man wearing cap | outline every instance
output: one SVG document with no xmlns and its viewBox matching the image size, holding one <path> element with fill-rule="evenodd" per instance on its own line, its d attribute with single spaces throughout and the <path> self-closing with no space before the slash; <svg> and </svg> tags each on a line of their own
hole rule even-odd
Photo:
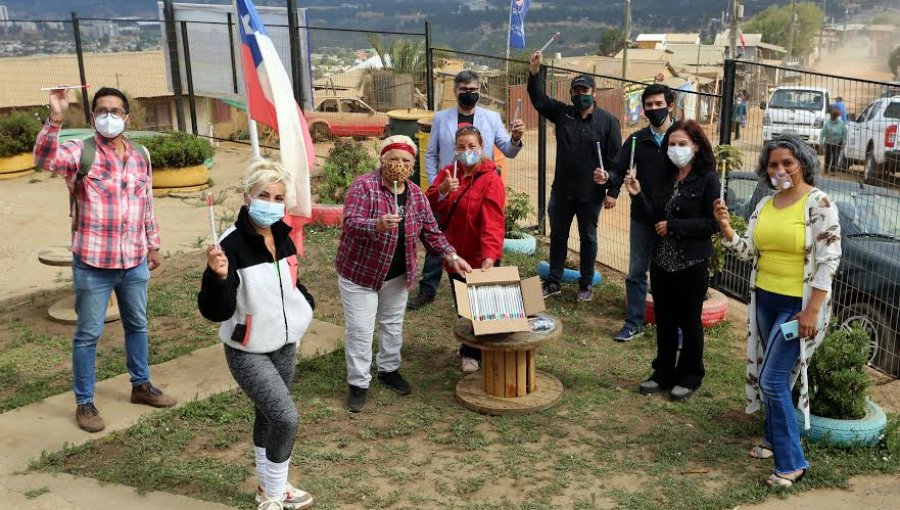
<svg viewBox="0 0 900 510">
<path fill-rule="evenodd" d="M 513 119 L 510 137 L 498 112 L 476 106 L 480 98 L 480 76 L 471 70 L 463 70 L 454 77 L 454 93 L 458 102 L 457 106 L 438 111 L 434 116 L 428 145 L 425 154 L 425 166 L 428 182 L 432 183 L 436 177 L 439 169 L 453 162 L 456 144 L 456 133 L 459 128 L 469 125 L 475 126 L 481 134 L 484 142 L 483 156 L 493 160 L 494 146 L 508 158 L 515 158 L 521 149 L 525 125 L 521 119 Z M 415 310 L 433 301 L 443 273 L 443 265 L 440 258 L 426 253 L 418 294 L 408 301 L 407 307 L 411 310 Z"/>
<path fill-rule="evenodd" d="M 590 301 L 592 297 L 592 283 L 597 250 L 597 226 L 601 207 L 613 208 L 616 200 L 606 195 L 606 183 L 608 176 L 604 169 L 609 168 L 621 145 L 620 123 L 609 113 L 595 105 L 593 76 L 581 75 L 574 78 L 570 85 L 571 105 L 546 96 L 540 70 L 543 55 L 538 51 L 532 54 L 527 88 L 531 102 L 538 112 L 555 124 L 556 146 L 555 175 L 551 190 L 548 210 L 550 222 L 550 272 L 544 284 L 543 293 L 545 297 L 559 294 L 572 218 L 577 218 L 580 242 L 580 272 L 578 301 Z M 602 151 L 602 162 L 599 155 Z"/>
</svg>

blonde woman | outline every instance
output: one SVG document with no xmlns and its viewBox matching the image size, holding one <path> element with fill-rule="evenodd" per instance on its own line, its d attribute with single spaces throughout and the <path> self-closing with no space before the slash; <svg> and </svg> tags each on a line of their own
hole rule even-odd
<svg viewBox="0 0 900 510">
<path fill-rule="evenodd" d="M 346 323 L 345 350 L 349 391 L 347 402 L 350 412 L 360 412 L 365 405 L 371 378 L 372 344 L 376 323 L 379 329 L 380 345 L 376 360 L 379 380 L 387 387 L 403 396 L 411 393 L 410 385 L 400 374 L 403 323 L 409 290 L 413 286 L 417 272 L 416 240 L 421 239 L 428 251 L 444 258 L 449 268 L 457 272 L 471 272 L 469 264 L 457 254 L 438 227 L 423 191 L 409 179 L 417 152 L 414 142 L 408 136 L 396 135 L 382 141 L 379 167 L 355 180 L 346 193 L 342 234 L 335 261 Z"/>
<path fill-rule="evenodd" d="M 220 333 L 228 366 L 236 382 L 255 405 L 253 436 L 258 484 L 256 497 L 260 510 L 279 510 L 285 508 L 309 508 L 314 502 L 310 495 L 287 482 L 292 449 L 299 424 L 298 412 L 291 395 L 298 345 L 312 320 L 314 301 L 299 281 L 296 248 L 289 236 L 291 228 L 282 221 L 287 193 L 292 189 L 291 177 L 279 163 L 264 160 L 251 164 L 243 183 L 244 203 L 235 224 L 224 233 L 218 243 L 207 250 L 208 266 L 203 274 L 198 303 L 201 314 L 209 320 L 222 323 Z"/>
</svg>

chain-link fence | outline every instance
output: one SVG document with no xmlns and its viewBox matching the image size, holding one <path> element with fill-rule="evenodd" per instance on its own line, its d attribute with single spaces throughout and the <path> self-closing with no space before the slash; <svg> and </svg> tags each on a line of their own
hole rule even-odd
<svg viewBox="0 0 900 510">
<path fill-rule="evenodd" d="M 814 184 L 829 195 L 838 209 L 842 232 L 843 255 L 834 286 L 835 315 L 840 325 L 847 326 L 857 321 L 865 327 L 872 340 L 872 365 L 890 374 L 900 376 L 900 194 L 897 190 L 900 155 L 897 132 L 900 121 L 900 92 L 890 84 L 803 71 L 797 69 L 738 61 L 731 67 L 726 65 L 726 81 L 734 79 L 734 94 L 724 99 L 723 106 L 730 115 L 731 132 L 722 137 L 742 152 L 744 171 L 731 174 L 728 181 L 728 203 L 734 214 L 747 220 L 763 196 L 772 192 L 754 173 L 758 158 L 766 143 L 782 134 L 796 135 L 818 150 L 820 168 Z M 725 272 L 719 280 L 720 289 L 746 301 L 749 294 L 750 265 L 727 256 Z"/>
</svg>

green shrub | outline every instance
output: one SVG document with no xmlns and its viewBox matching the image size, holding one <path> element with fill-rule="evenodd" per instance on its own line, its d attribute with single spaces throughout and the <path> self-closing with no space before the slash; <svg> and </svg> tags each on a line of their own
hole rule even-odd
<svg viewBox="0 0 900 510">
<path fill-rule="evenodd" d="M 324 164 L 323 178 L 319 182 L 318 192 L 320 202 L 326 204 L 343 204 L 345 193 L 356 177 L 372 170 L 377 166 L 377 161 L 362 143 L 352 140 L 341 140 L 335 142 L 334 146 L 329 152 Z"/>
<path fill-rule="evenodd" d="M 6 115 L 0 117 L 0 157 L 9 157 L 28 152 L 33 150 L 37 135 L 41 128 L 41 123 L 34 115 L 27 112 L 19 111 L 15 111 Z"/>
<path fill-rule="evenodd" d="M 722 243 L 722 235 L 720 231 L 713 236 L 714 254 L 710 259 L 709 268 L 709 274 L 711 278 L 725 269 L 725 254 L 726 250 Z M 732 213 L 730 216 L 730 223 L 737 236 L 742 236 L 746 233 L 747 227 L 747 222 L 743 218 Z"/>
<path fill-rule="evenodd" d="M 865 404 L 870 380 L 864 369 L 868 360 L 869 340 L 867 333 L 861 327 L 855 326 L 850 330 L 837 328 L 829 332 L 812 358 L 808 369 L 810 392 L 811 413 L 823 417 L 838 419 L 860 419 L 866 415 Z"/>
<path fill-rule="evenodd" d="M 894 456 L 900 456 L 900 415 L 894 414 L 888 415 L 888 422 L 884 432 L 883 442 L 888 454 Z"/>
<path fill-rule="evenodd" d="M 528 193 L 515 191 L 511 188 L 507 186 L 506 191 L 507 199 L 505 209 L 505 228 L 506 238 L 516 238 L 516 234 L 521 233 L 520 221 L 525 219 L 533 210 L 530 203 L 530 197 Z"/>
<path fill-rule="evenodd" d="M 724 161 L 727 172 L 736 171 L 740 171 L 743 164 L 743 151 L 739 148 L 729 145 L 719 145 L 714 148 L 714 151 L 717 163 L 717 172 L 721 173 L 721 165 Z"/>
<path fill-rule="evenodd" d="M 203 164 L 206 159 L 214 155 L 215 150 L 208 140 L 189 133 L 179 132 L 175 132 L 152 137 L 139 138 L 134 141 L 145 146 L 149 151 L 154 168 L 158 169 L 165 168 L 179 168 Z"/>
</svg>

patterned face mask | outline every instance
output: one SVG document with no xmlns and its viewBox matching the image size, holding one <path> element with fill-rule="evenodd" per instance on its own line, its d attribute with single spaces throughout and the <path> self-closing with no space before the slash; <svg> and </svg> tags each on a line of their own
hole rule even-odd
<svg viewBox="0 0 900 510">
<path fill-rule="evenodd" d="M 395 181 L 400 182 L 404 181 L 409 178 L 413 170 L 413 165 L 409 163 L 398 161 L 387 161 L 382 164 L 381 171 L 382 176 L 386 181 L 391 182 Z"/>
</svg>

